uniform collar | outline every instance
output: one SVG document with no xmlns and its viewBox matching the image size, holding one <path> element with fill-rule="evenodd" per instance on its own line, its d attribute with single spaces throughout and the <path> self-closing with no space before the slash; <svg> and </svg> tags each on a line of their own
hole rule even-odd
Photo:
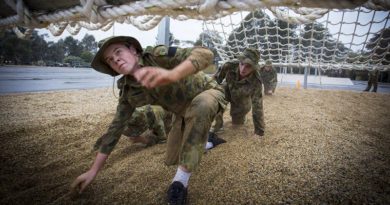
<svg viewBox="0 0 390 205">
<path fill-rule="evenodd" d="M 145 63 L 143 55 L 139 57 L 139 62 L 137 63 L 141 66 L 139 67 L 144 67 L 145 65 Z"/>
</svg>

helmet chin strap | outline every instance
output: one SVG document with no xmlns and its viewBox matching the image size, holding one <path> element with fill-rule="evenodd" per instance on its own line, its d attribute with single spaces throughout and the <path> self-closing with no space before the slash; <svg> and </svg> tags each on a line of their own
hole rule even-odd
<svg viewBox="0 0 390 205">
<path fill-rule="evenodd" d="M 123 85 L 122 86 L 122 93 L 121 91 L 118 97 L 115 93 L 115 88 L 116 76 L 113 77 L 112 92 L 113 94 L 116 99 L 120 99 L 118 98 L 123 96 L 123 92 L 124 88 L 127 83 L 127 78 L 125 77 L 124 81 L 125 79 L 125 81 Z"/>
</svg>

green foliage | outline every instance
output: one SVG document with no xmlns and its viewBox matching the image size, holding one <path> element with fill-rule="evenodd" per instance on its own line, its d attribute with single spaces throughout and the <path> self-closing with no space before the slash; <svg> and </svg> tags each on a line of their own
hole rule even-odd
<svg viewBox="0 0 390 205">
<path fill-rule="evenodd" d="M 71 36 L 60 40 L 57 42 L 48 42 L 44 39 L 48 35 L 39 35 L 38 32 L 34 31 L 30 39 L 19 39 L 11 30 L 4 30 L 0 32 L 0 64 L 27 64 L 57 66 L 61 66 L 66 56 L 70 56 L 72 58 L 77 56 L 82 61 L 76 61 L 83 66 L 89 66 L 89 64 L 92 60 L 93 56 L 96 51 L 96 45 L 95 38 L 91 35 L 86 34 L 81 42 Z"/>
<path fill-rule="evenodd" d="M 46 60 L 49 60 L 57 62 L 63 62 L 63 60 L 65 56 L 65 50 L 63 41 L 62 39 L 57 42 L 58 43 L 50 42 L 48 44 L 47 52 L 47 56 Z"/>
<path fill-rule="evenodd" d="M 20 39 L 11 31 L 5 31 L 3 34 L 2 38 L 0 40 L 0 55 L 3 60 L 5 63 L 16 64 L 31 64 L 32 58 L 31 42 L 27 40 L 21 39 Z"/>
<path fill-rule="evenodd" d="M 91 53 L 95 53 L 97 49 L 97 42 L 95 40 L 94 36 L 86 34 L 83 38 L 81 42 L 81 46 L 82 46 L 84 51 L 89 51 Z"/>
<path fill-rule="evenodd" d="M 80 56 L 82 51 L 83 51 L 83 48 L 78 40 L 73 38 L 72 36 L 69 36 L 65 38 L 64 43 L 65 52 L 66 56 Z"/>
<path fill-rule="evenodd" d="M 93 59 L 94 55 L 95 54 L 93 54 L 89 51 L 83 51 L 81 54 L 81 60 L 82 58 L 84 62 L 91 63 Z"/>
<path fill-rule="evenodd" d="M 385 28 L 380 31 L 373 36 L 369 41 L 369 42 L 366 46 L 366 47 L 369 51 L 369 52 L 374 54 L 372 59 L 375 63 L 381 60 L 380 63 L 384 65 L 388 65 L 390 61 L 390 54 L 388 53 L 388 49 L 390 42 L 390 28 Z M 381 59 L 386 59 L 384 60 Z"/>
</svg>

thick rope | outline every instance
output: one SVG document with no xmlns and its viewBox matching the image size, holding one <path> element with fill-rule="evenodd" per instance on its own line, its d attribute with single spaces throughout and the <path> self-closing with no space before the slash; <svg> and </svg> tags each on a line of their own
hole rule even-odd
<svg viewBox="0 0 390 205">
<path fill-rule="evenodd" d="M 174 1 L 170 0 L 145 0 L 137 1 L 117 6 L 107 4 L 105 0 L 80 0 L 80 5 L 76 5 L 71 8 L 62 10 L 47 14 L 41 14 L 34 17 L 26 6 L 24 5 L 23 0 L 4 0 L 10 7 L 16 11 L 17 15 L 0 19 L 0 27 L 16 25 L 31 28 L 48 28 L 51 24 L 55 24 L 61 22 L 78 22 L 82 21 L 99 26 L 104 24 L 108 21 L 115 21 L 124 17 L 129 17 L 126 22 L 132 24 L 141 30 L 146 30 L 154 28 L 159 22 L 160 17 L 156 17 L 145 25 L 137 22 L 136 18 L 139 16 L 151 15 L 156 16 L 169 16 L 180 20 L 191 19 L 207 20 L 219 18 L 230 14 L 237 11 L 252 11 L 255 9 L 268 7 L 269 8 L 277 6 L 300 7 L 339 8 L 354 8 L 365 2 L 364 6 L 376 10 L 390 10 L 390 0 L 371 0 L 367 1 L 361 0 L 351 0 L 347 1 L 331 0 L 326 1 L 306 0 L 229 0 L 225 1 L 221 0 L 178 0 Z M 292 17 L 288 17 L 281 12 L 274 9 L 272 10 L 278 18 L 291 20 L 291 22 L 302 23 L 311 22 L 325 13 L 325 10 L 311 9 L 311 11 L 296 18 Z M 60 30 L 56 30 L 56 36 Z"/>
<path fill-rule="evenodd" d="M 104 0 L 80 0 L 80 4 L 67 9 L 59 10 L 50 13 L 42 12 L 32 13 L 22 0 L 3 0 L 7 5 L 15 11 L 16 15 L 0 19 L 0 28 L 4 28 L 17 25 L 26 28 L 24 34 L 15 26 L 14 31 L 19 37 L 26 38 L 31 34 L 33 28 L 46 28 L 55 36 L 61 35 L 64 29 L 75 36 L 83 27 L 89 30 L 109 30 L 115 22 L 131 24 L 141 30 L 149 30 L 157 26 L 165 15 L 180 20 L 195 19 L 202 20 L 206 22 L 219 19 L 226 16 L 238 11 L 253 11 L 263 8 L 268 8 L 275 17 L 290 24 L 300 25 L 302 33 L 302 24 L 312 24 L 333 9 L 351 9 L 361 6 L 377 11 L 383 10 L 390 11 L 390 0 L 346 0 L 342 1 L 338 0 L 319 1 L 315 0 L 152 0 L 130 1 L 121 5 L 110 5 Z M 279 62 L 280 65 L 302 66 L 308 62 L 308 66 L 315 66 L 310 62 L 314 59 L 318 60 L 316 66 L 324 70 L 332 68 L 375 69 L 388 69 L 390 66 L 371 64 L 376 63 L 390 64 L 385 57 L 389 50 L 389 46 L 384 48 L 376 43 L 374 50 L 380 49 L 387 51 L 382 54 L 371 53 L 365 56 L 360 55 L 347 59 L 353 62 L 359 62 L 360 65 L 348 63 L 346 58 L 339 57 L 347 54 L 351 51 L 337 51 L 338 47 L 340 36 L 353 36 L 349 48 L 353 46 L 360 46 L 364 48 L 370 35 L 375 34 L 371 29 L 372 24 L 379 23 L 371 19 L 368 33 L 360 35 L 354 32 L 350 34 L 343 33 L 341 29 L 345 19 L 341 20 L 337 34 L 335 48 L 328 49 L 325 45 L 329 41 L 324 39 L 310 39 L 310 44 L 305 47 L 302 43 L 302 37 L 288 37 L 288 49 L 278 40 L 286 37 L 279 36 L 277 29 L 276 34 L 268 34 L 269 29 L 276 29 L 265 24 L 266 37 L 276 37 L 277 42 L 261 42 L 259 35 L 247 36 L 247 32 L 253 31 L 243 26 L 244 39 L 237 39 L 235 33 L 231 43 L 227 38 L 228 32 L 222 29 L 222 35 L 227 39 L 225 43 L 214 42 L 217 51 L 224 60 L 232 57 L 237 51 L 249 46 L 264 47 L 268 49 L 268 58 L 283 61 L 280 57 L 283 53 L 291 54 L 291 40 L 300 42 L 296 51 L 298 55 L 295 63 L 291 61 L 292 57 L 286 59 L 285 63 Z M 333 55 L 319 59 L 319 55 L 308 51 L 317 51 L 321 51 L 321 56 L 333 53 Z M 364 43 L 353 43 L 355 37 L 365 37 Z M 236 45 L 235 49 L 226 46 L 228 42 Z M 313 45 L 323 44 L 321 50 Z M 355 32 L 357 25 L 362 26 L 360 22 L 355 22 Z M 387 40 L 380 36 L 378 41 Z M 311 30 L 311 37 L 317 31 Z M 247 23 L 242 20 L 241 25 Z M 230 21 L 232 28 L 234 23 Z M 257 34 L 257 28 L 253 32 Z M 387 18 L 384 28 L 387 25 Z M 283 7 L 288 7 L 287 11 Z M 386 20 L 381 20 L 380 23 Z"/>
<path fill-rule="evenodd" d="M 369 42 L 373 45 L 370 52 L 367 52 L 366 47 L 368 40 L 387 28 L 390 17 L 389 11 L 387 16 L 379 15 L 375 15 L 376 12 L 361 8 L 353 10 L 343 10 L 331 11 L 333 16 L 340 14 L 340 19 L 332 19 L 333 23 L 329 20 L 330 12 L 326 11 L 323 13 L 328 15 L 318 25 L 326 26 L 320 30 L 315 29 L 317 24 L 311 20 L 311 27 L 303 28 L 304 24 L 294 24 L 299 26 L 296 30 L 297 36 L 290 36 L 289 32 L 294 31 L 287 20 L 287 28 L 281 28 L 276 24 L 272 24 L 266 16 L 260 18 L 256 18 L 253 12 L 232 22 L 231 17 L 225 19 L 225 25 L 220 19 L 217 21 L 205 21 L 204 26 L 206 29 L 205 33 L 214 33 L 218 36 L 224 37 L 211 38 L 216 49 L 223 62 L 233 58 L 234 54 L 230 50 L 241 51 L 248 47 L 253 47 L 260 48 L 261 58 L 261 62 L 268 58 L 273 60 L 274 65 L 296 67 L 300 67 L 307 66 L 323 70 L 336 69 L 371 70 L 371 69 L 386 70 L 390 70 L 390 61 L 385 57 L 389 55 L 390 44 L 382 44 L 379 42 L 390 42 L 390 37 L 384 39 L 383 32 L 381 32 L 375 42 Z M 358 22 L 360 13 L 371 14 L 371 19 L 367 22 Z M 354 20 L 350 20 L 351 15 L 348 15 L 348 20 L 344 18 L 346 12 L 357 15 Z M 295 13 L 310 14 L 310 11 L 295 11 Z M 279 31 L 287 32 L 287 36 L 280 36 Z M 264 26 L 255 24 L 257 22 L 264 22 Z M 328 29 L 331 26 L 338 29 L 336 31 Z M 257 32 L 259 28 L 263 31 L 261 33 Z M 225 29 L 231 27 L 230 32 Z M 368 32 L 361 32 L 368 28 Z M 230 24 L 226 24 L 230 18 Z M 375 25 L 376 29 L 371 29 Z M 306 37 L 301 36 L 306 33 Z M 274 39 L 272 42 L 268 39 Z M 237 38 L 239 34 L 241 38 Z M 382 28 L 378 27 L 380 24 Z"/>
</svg>

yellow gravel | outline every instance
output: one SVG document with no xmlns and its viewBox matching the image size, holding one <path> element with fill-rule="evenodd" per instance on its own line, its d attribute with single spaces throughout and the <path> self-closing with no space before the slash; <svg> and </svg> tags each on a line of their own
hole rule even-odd
<svg viewBox="0 0 390 205">
<path fill-rule="evenodd" d="M 260 139 L 253 136 L 252 116 L 248 116 L 247 125 L 240 127 L 232 127 L 229 111 L 225 112 L 225 120 L 224 131 L 218 135 L 228 142 L 206 153 L 199 168 L 190 179 L 189 198 L 190 204 L 382 204 L 390 204 L 390 95 L 386 94 L 353 92 L 349 91 L 301 90 L 286 88 L 278 88 L 275 96 L 264 97 L 266 135 Z M 80 174 L 89 168 L 95 156 L 92 147 L 96 139 L 104 133 L 114 114 L 117 100 L 111 88 L 88 90 L 6 95 L 0 97 L 0 111 L 1 115 L 0 132 L 1 144 L 0 165 L 0 204 L 165 204 L 165 193 L 176 171 L 176 167 L 166 167 L 163 162 L 166 146 L 162 144 L 146 148 L 122 138 L 102 171 L 82 195 L 73 197 L 68 194 L 70 183 Z"/>
</svg>

